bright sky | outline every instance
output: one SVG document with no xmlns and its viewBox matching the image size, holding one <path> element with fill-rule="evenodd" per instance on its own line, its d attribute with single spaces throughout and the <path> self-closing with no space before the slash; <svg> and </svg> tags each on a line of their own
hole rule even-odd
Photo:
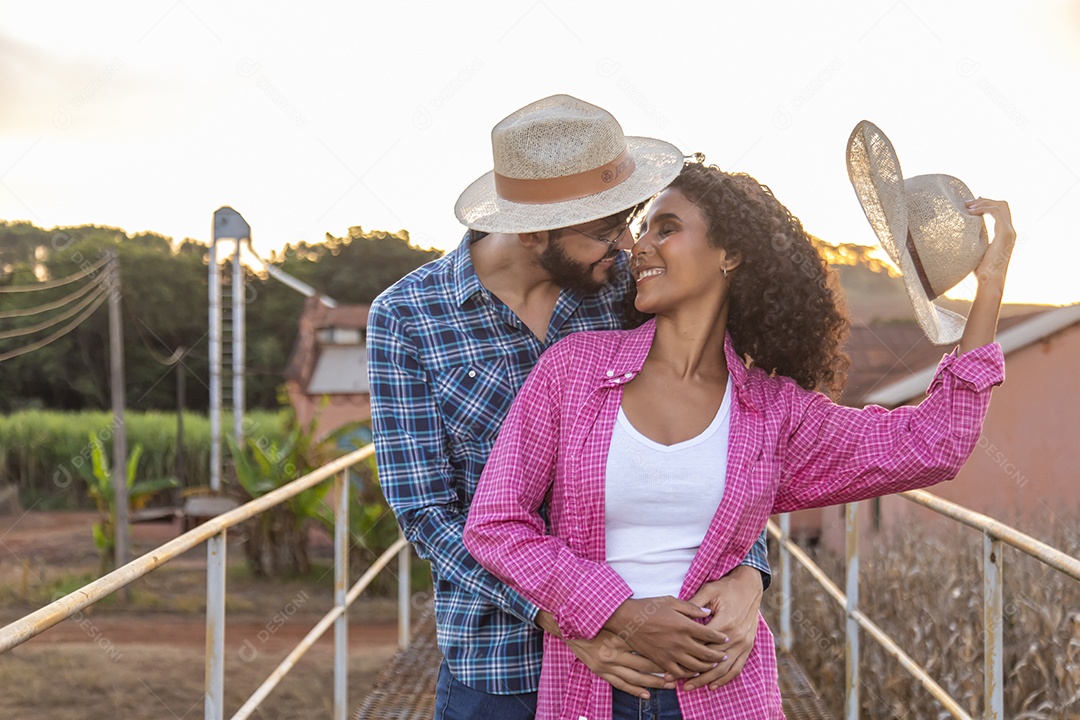
<svg viewBox="0 0 1080 720">
<path fill-rule="evenodd" d="M 67 3 L 0 1 L 0 219 L 27 219 L 44 227 L 92 223 L 208 241 L 213 210 L 230 204 L 248 219 L 259 251 L 344 233 L 349 226 L 410 231 L 415 245 L 450 249 L 462 237 L 452 209 L 460 190 L 491 167 L 489 128 L 511 111 L 535 99 L 564 91 L 611 110 L 628 134 L 661 137 L 727 168 L 749 172 L 772 188 L 814 234 L 832 242 L 876 243 L 846 177 L 843 147 L 856 121 L 869 118 L 891 136 L 906 176 L 939 171 L 961 177 L 977 195 L 1009 200 L 1020 236 L 1006 294 L 1007 302 L 1080 302 L 1080 238 L 1075 211 L 1080 199 L 1080 2 L 946 3 L 924 0 L 873 2 L 583 2 L 576 0 L 525 2 L 213 2 L 209 0 Z"/>
</svg>

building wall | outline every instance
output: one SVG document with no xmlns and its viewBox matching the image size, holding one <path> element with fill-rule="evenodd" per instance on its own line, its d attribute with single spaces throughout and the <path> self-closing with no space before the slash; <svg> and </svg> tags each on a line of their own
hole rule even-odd
<svg viewBox="0 0 1080 720">
<path fill-rule="evenodd" d="M 327 404 L 323 406 L 323 396 L 312 396 L 303 393 L 296 381 L 288 380 L 286 386 L 290 401 L 294 408 L 299 422 L 306 425 L 318 413 L 318 420 L 316 428 L 316 436 L 321 438 L 347 423 L 371 420 L 370 396 L 366 394 L 338 395 L 329 395 Z"/>
<path fill-rule="evenodd" d="M 1033 344 L 1010 353 L 1006 357 L 1006 383 L 995 389 L 980 440 L 968 462 L 954 480 L 931 488 L 930 492 L 1010 524 L 1038 538 L 1052 543 L 1080 529 L 1080 323 Z M 931 532 L 954 524 L 950 521 L 895 495 L 880 500 L 880 532 L 915 524 Z M 835 552 L 843 553 L 843 514 L 839 508 L 825 508 L 822 514 L 822 543 Z M 876 535 L 873 526 L 873 500 L 861 503 L 861 537 L 871 543 Z"/>
</svg>

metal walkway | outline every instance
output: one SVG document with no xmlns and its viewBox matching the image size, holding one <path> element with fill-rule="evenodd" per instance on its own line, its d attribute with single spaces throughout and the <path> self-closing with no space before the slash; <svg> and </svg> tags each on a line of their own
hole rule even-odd
<svg viewBox="0 0 1080 720">
<path fill-rule="evenodd" d="M 379 674 L 374 686 L 362 703 L 358 711 L 352 716 L 352 720 L 432 720 L 434 712 L 435 690 L 441 655 L 437 644 L 433 609 L 429 607 L 417 621 L 407 649 L 400 651 Z"/>
<path fill-rule="evenodd" d="M 408 648 L 395 656 L 379 675 L 373 688 L 351 720 L 431 720 L 434 712 L 435 688 L 441 656 L 437 646 L 433 611 L 428 610 L 418 621 Z M 777 659 L 780 685 L 784 711 L 788 720 L 827 720 L 831 718 L 801 667 L 790 655 L 779 654 Z"/>
</svg>

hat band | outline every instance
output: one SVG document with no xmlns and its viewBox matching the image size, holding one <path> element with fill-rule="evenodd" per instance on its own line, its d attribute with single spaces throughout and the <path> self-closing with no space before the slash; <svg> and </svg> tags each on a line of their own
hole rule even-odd
<svg viewBox="0 0 1080 720">
<path fill-rule="evenodd" d="M 940 294 L 935 292 L 931 286 L 920 257 L 916 249 L 911 232 L 909 227 L 906 239 L 906 247 L 911 258 L 921 285 L 929 300 L 935 300 Z"/>
<path fill-rule="evenodd" d="M 612 161 L 599 167 L 575 174 L 553 178 L 531 179 L 513 178 L 502 175 L 496 171 L 493 173 L 496 192 L 501 199 L 524 204 L 543 204 L 560 202 L 582 198 L 608 190 L 620 184 L 632 175 L 635 169 L 635 162 L 627 147 Z"/>
</svg>

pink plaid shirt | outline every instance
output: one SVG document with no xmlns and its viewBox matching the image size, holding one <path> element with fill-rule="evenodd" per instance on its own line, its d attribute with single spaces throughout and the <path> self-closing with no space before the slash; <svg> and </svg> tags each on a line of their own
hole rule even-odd
<svg viewBox="0 0 1080 720">
<path fill-rule="evenodd" d="M 604 494 L 606 459 L 624 385 L 640 371 L 653 339 L 653 320 L 632 331 L 576 332 L 547 350 L 517 396 L 484 470 L 468 518 L 464 538 L 468 550 L 480 563 L 553 616 L 569 638 L 592 638 L 632 591 L 606 563 Z M 678 595 L 688 600 L 704 583 L 724 576 L 745 556 L 772 513 L 850 502 L 935 484 L 953 478 L 975 447 L 993 387 L 1005 378 L 1001 346 L 989 344 L 958 356 L 945 355 L 924 401 L 917 407 L 855 409 L 834 404 L 823 395 L 802 389 L 788 377 L 770 377 L 760 369 L 747 370 L 734 352 L 729 336 L 724 347 L 734 392 L 725 493 Z M 755 645 L 740 675 L 718 690 L 677 691 L 685 720 L 782 718 L 773 637 L 760 616 Z M 537 720 L 610 720 L 612 688 L 588 669 L 559 638 L 545 634 Z M 551 528 L 549 536 L 539 510 L 546 500 Z"/>
</svg>

